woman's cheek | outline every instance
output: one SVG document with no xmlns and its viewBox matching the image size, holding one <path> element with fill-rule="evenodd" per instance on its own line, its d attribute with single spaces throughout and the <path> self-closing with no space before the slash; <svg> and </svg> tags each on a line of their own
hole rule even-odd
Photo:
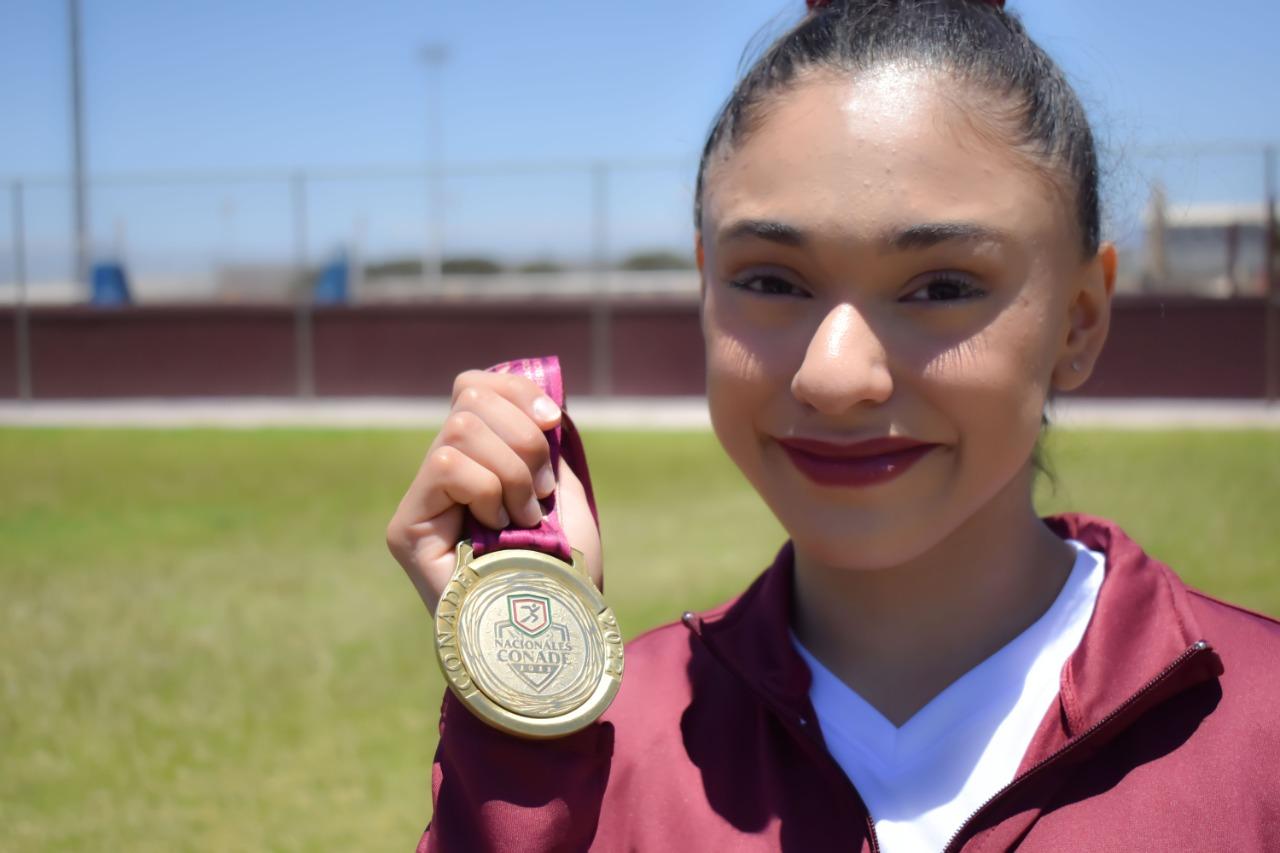
<svg viewBox="0 0 1280 853">
<path fill-rule="evenodd" d="M 777 344 L 766 335 L 752 335 L 748 330 L 728 329 L 714 321 L 705 326 L 707 361 L 707 389 L 708 407 L 714 433 L 727 454 L 747 479 L 759 490 L 762 484 L 764 430 L 768 428 L 769 409 L 779 388 L 785 389 L 790 382 L 782 382 L 770 371 L 778 369 L 777 359 L 770 351 Z"/>
<path fill-rule="evenodd" d="M 760 359 L 745 342 L 734 336 L 722 333 L 708 335 L 707 344 L 707 383 L 708 405 L 717 434 L 729 450 L 729 441 L 736 447 L 739 443 L 737 437 L 750 429 L 752 421 L 752 401 L 759 393 L 759 381 L 763 373 Z"/>
<path fill-rule="evenodd" d="M 707 339 L 708 353 L 708 375 L 727 382 L 750 383 L 757 381 L 763 374 L 762 361 L 751 341 L 739 335 L 720 329 L 715 329 Z"/>
<path fill-rule="evenodd" d="M 978 332 L 936 352 L 923 369 L 932 387 L 942 390 L 948 400 L 944 404 L 961 425 L 971 452 L 983 447 L 988 449 L 980 454 L 997 453 L 1003 458 L 1007 454 L 1012 464 L 1024 454 L 1028 454 L 1039 432 L 1043 398 L 1039 375 L 1044 358 L 1034 318 L 1021 316 L 1015 311 L 997 318 Z"/>
<path fill-rule="evenodd" d="M 944 340 L 931 341 L 929 346 L 917 346 L 910 354 L 909 362 L 914 370 L 927 382 L 946 385 L 981 379 L 990 358 L 990 352 L 985 335 L 979 334 Z"/>
</svg>

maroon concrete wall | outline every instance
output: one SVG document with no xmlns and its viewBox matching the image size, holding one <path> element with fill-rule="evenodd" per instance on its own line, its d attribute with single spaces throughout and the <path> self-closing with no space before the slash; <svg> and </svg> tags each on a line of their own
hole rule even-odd
<svg viewBox="0 0 1280 853">
<path fill-rule="evenodd" d="M 30 311 L 32 391 L 39 398 L 150 396 L 288 395 L 294 392 L 293 313 L 285 308 L 234 308 L 210 306 L 103 309 L 77 307 L 38 308 Z M 17 371 L 13 346 L 0 353 L 0 372 L 9 378 Z M 12 311 L 0 318 L 0 323 L 12 326 Z"/>
<path fill-rule="evenodd" d="M 33 308 L 30 312 L 33 393 L 36 398 L 159 396 L 291 395 L 297 390 L 295 316 L 289 307 L 145 306 L 107 310 L 84 307 Z M 581 394 L 592 390 L 592 304 L 544 301 L 473 304 L 426 304 L 320 308 L 314 309 L 314 376 L 317 395 L 433 396 L 447 393 L 455 373 L 520 355 L 559 354 L 566 365 L 568 387 Z M 1266 390 L 1266 319 L 1263 299 L 1210 300 L 1185 297 L 1117 297 L 1107 346 L 1092 378 L 1078 393 L 1083 396 L 1262 397 Z M 705 376 L 697 304 L 634 299 L 609 306 L 613 393 L 629 395 L 695 395 L 703 392 Z M 13 310 L 0 311 L 0 396 L 17 396 Z"/>
<path fill-rule="evenodd" d="M 705 359 L 697 306 L 688 304 L 660 306 L 639 303 L 617 312 L 612 319 L 613 361 L 613 392 L 625 395 L 702 395 L 705 389 Z"/>
<path fill-rule="evenodd" d="M 15 346 L 17 332 L 13 311 L 8 314 L 0 314 L 0 398 L 16 397 L 18 393 L 17 358 Z"/>
<path fill-rule="evenodd" d="M 1118 297 L 1114 302 L 1108 340 L 1093 376 L 1077 393 L 1088 396 L 1213 397 L 1255 398 L 1264 396 L 1266 388 L 1266 306 L 1263 298 L 1243 298 L 1226 300 L 1185 297 Z M 1279 363 L 1271 367 L 1280 372 Z"/>
<path fill-rule="evenodd" d="M 567 388 L 590 388 L 590 317 L 584 306 L 564 306 L 545 303 L 523 304 L 381 306 L 356 308 L 326 308 L 315 311 L 315 372 L 316 394 L 334 396 L 437 396 L 450 393 L 453 377 L 462 370 L 490 365 L 520 355 L 559 354 L 565 366 Z"/>
</svg>

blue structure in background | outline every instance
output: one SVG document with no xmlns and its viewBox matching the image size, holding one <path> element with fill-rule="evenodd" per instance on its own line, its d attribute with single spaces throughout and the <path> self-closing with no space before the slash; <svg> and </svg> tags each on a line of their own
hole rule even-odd
<svg viewBox="0 0 1280 853">
<path fill-rule="evenodd" d="M 122 263 L 112 261 L 95 263 L 91 270 L 91 304 L 95 306 L 108 307 L 126 306 L 132 303 L 128 282 Z"/>
<path fill-rule="evenodd" d="M 348 295 L 350 266 L 349 261 L 345 253 L 340 253 L 336 258 L 326 265 L 315 283 L 313 297 L 316 304 L 344 304 L 348 302 Z"/>
</svg>

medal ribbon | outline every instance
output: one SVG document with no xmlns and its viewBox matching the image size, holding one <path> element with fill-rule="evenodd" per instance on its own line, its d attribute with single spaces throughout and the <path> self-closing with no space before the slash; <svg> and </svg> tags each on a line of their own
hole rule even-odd
<svg viewBox="0 0 1280 853">
<path fill-rule="evenodd" d="M 492 551 L 511 549 L 529 549 L 544 552 L 571 563 L 570 544 L 563 529 L 558 511 L 559 485 L 559 462 L 562 457 L 583 485 L 590 510 L 598 528 L 599 518 L 581 439 L 565 408 L 563 380 L 558 356 L 550 356 L 512 360 L 487 368 L 488 372 L 521 374 L 531 379 L 561 408 L 562 416 L 557 426 L 544 432 L 550 448 L 550 464 L 557 477 L 556 489 L 539 502 L 545 516 L 536 527 L 524 528 L 511 525 L 501 530 L 491 529 L 466 512 L 466 530 L 476 557 Z"/>
</svg>

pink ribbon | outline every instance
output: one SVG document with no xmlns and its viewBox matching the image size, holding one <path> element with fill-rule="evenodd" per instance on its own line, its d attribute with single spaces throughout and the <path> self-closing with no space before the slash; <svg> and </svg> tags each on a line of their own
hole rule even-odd
<svg viewBox="0 0 1280 853">
<path fill-rule="evenodd" d="M 582 483 L 592 515 L 598 528 L 599 518 L 581 439 L 565 408 L 565 398 L 562 375 L 558 356 L 517 359 L 489 367 L 488 372 L 521 374 L 531 379 L 561 408 L 562 416 L 559 425 L 544 432 L 549 444 L 551 469 L 557 473 L 557 484 L 553 493 L 539 501 L 544 513 L 543 519 L 536 527 L 523 528 L 510 525 L 499 532 L 484 525 L 468 512 L 466 516 L 467 535 L 472 542 L 474 556 L 479 557 L 488 552 L 509 549 L 533 549 L 552 555 L 571 563 L 570 546 L 559 518 L 558 505 L 560 490 L 558 475 L 561 456 Z"/>
</svg>

